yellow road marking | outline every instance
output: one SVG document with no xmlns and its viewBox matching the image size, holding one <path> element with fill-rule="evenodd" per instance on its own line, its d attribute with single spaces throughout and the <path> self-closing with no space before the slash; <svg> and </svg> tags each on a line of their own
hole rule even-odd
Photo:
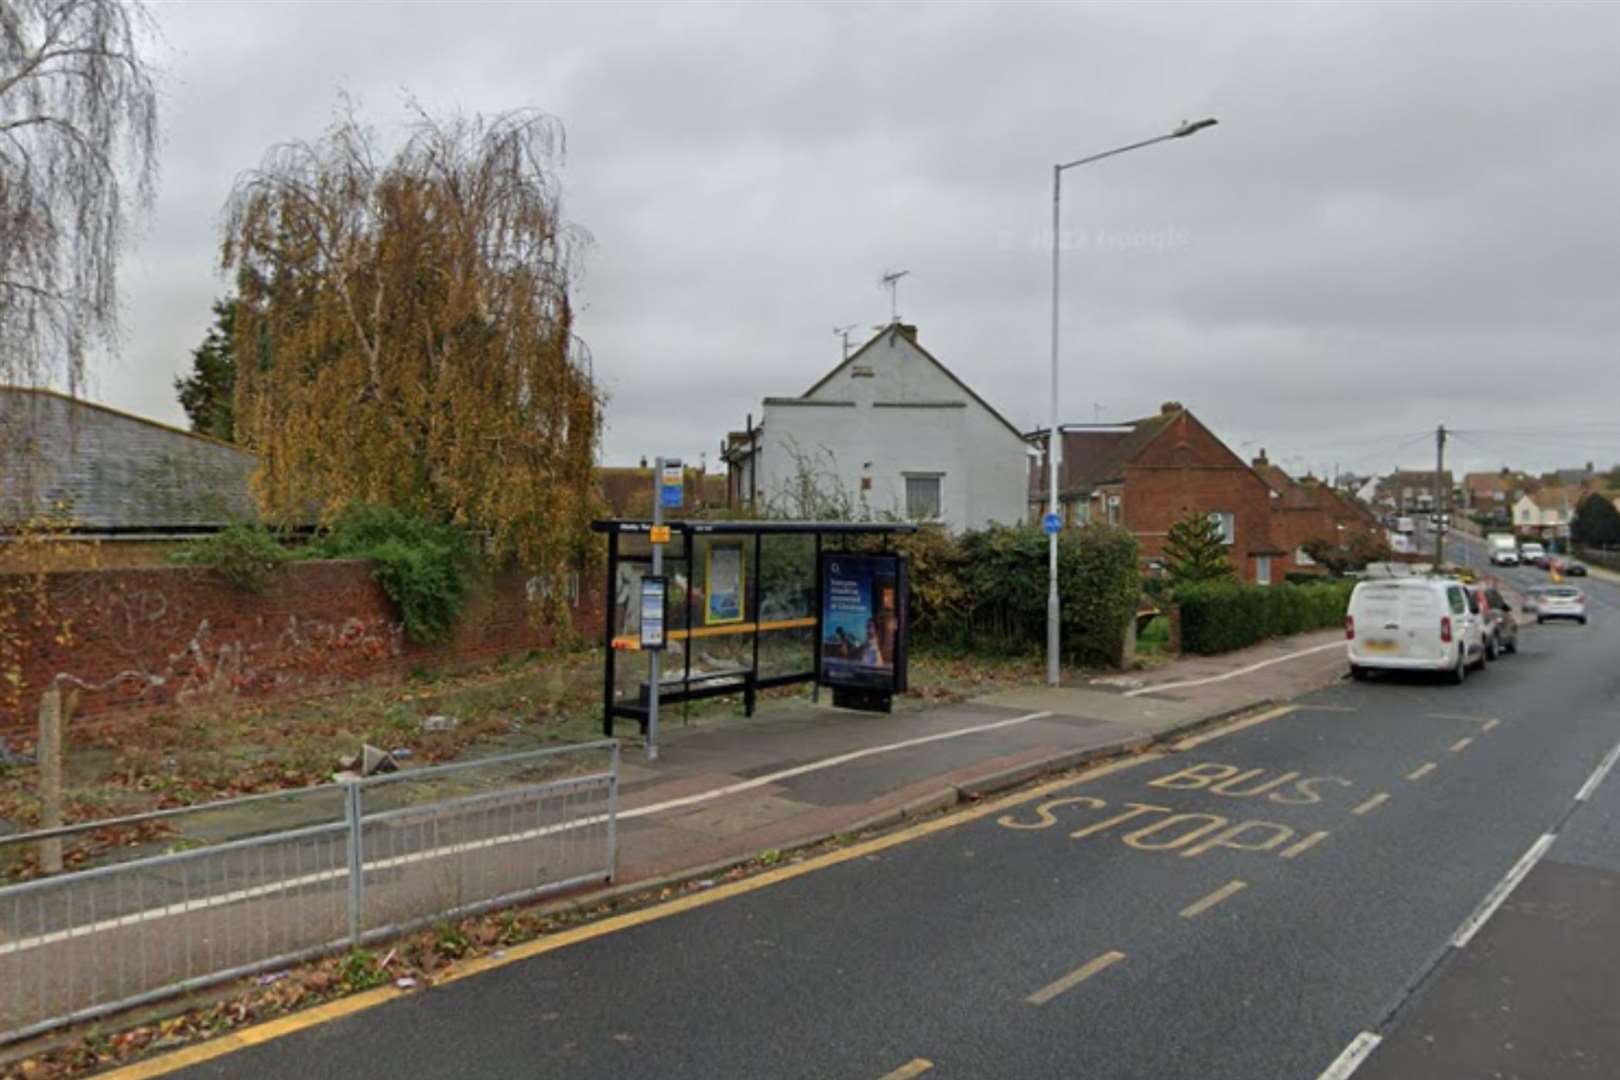
<svg viewBox="0 0 1620 1080">
<path fill-rule="evenodd" d="M 1039 800 L 1054 792 L 1163 758 L 1163 753 L 1149 753 L 1108 762 L 1074 777 L 1059 779 L 898 831 L 793 864 L 650 907 L 556 933 L 506 949 L 501 956 L 490 955 L 467 961 L 435 979 L 433 985 L 446 984 L 550 952 L 762 889 L 816 871 L 873 854 L 925 836 L 1000 813 L 1020 805 Z M 387 986 L 325 1004 L 104 1074 L 106 1080 L 147 1080 L 218 1058 L 233 1052 L 386 1003 L 406 993 Z"/>
<path fill-rule="evenodd" d="M 1191 919 L 1247 887 L 1246 883 L 1240 880 L 1235 880 L 1221 887 L 1210 894 L 1183 909 L 1179 913 L 1181 917 Z"/>
<path fill-rule="evenodd" d="M 1363 815 L 1371 811 L 1389 799 L 1391 797 L 1386 793 L 1379 793 L 1357 806 L 1352 810 L 1352 814 L 1357 815 Z"/>
<path fill-rule="evenodd" d="M 1359 711 L 1356 707 L 1326 704 L 1300 704 L 1297 708 L 1302 711 L 1347 713 L 1355 713 Z"/>
<path fill-rule="evenodd" d="M 1026 1000 L 1030 1005 L 1040 1006 L 1125 958 L 1125 954 L 1117 951 L 1109 951 L 1095 958 L 1081 967 L 1028 996 Z"/>
<path fill-rule="evenodd" d="M 1329 831 L 1319 831 L 1311 834 L 1302 839 L 1280 853 L 1279 858 L 1293 858 L 1314 846 L 1329 835 Z"/>
<path fill-rule="evenodd" d="M 1172 749 L 1179 752 L 1191 749 L 1213 740 L 1283 716 L 1296 711 L 1297 706 L 1289 705 L 1280 707 L 1236 721 L 1223 727 L 1182 739 L 1173 744 Z"/>
<path fill-rule="evenodd" d="M 651 907 L 549 935 L 505 950 L 502 956 L 487 956 L 464 962 L 436 979 L 434 985 L 449 983 L 559 949 L 738 896 L 873 853 L 1045 798 L 1049 794 L 1164 758 L 1165 752 L 1154 751 L 1105 763 L 1074 777 L 1058 779 L 823 855 Z M 104 1074 L 105 1080 L 145 1080 L 166 1075 L 268 1041 L 381 1005 L 408 992 L 385 986 L 278 1018 Z M 1293 707 L 1284 707 L 1199 735 L 1199 744 L 1290 712 Z"/>
<path fill-rule="evenodd" d="M 1419 767 L 1407 775 L 1406 779 L 1410 781 L 1415 781 L 1420 779 L 1437 768 L 1436 763 L 1430 762 Z"/>
<path fill-rule="evenodd" d="M 1473 742 L 1473 737 L 1465 737 L 1460 739 L 1449 748 L 1451 752 L 1455 753 L 1463 750 Z"/>
<path fill-rule="evenodd" d="M 332 1001 L 294 1014 L 251 1026 L 213 1040 L 166 1055 L 130 1065 L 104 1075 L 111 1080 L 146 1080 L 198 1064 L 311 1027 L 363 1011 L 403 996 L 408 992 L 388 986 Z"/>
<path fill-rule="evenodd" d="M 884 1075 L 878 1080 L 910 1080 L 930 1070 L 934 1067 L 932 1062 L 919 1057 Z"/>
<path fill-rule="evenodd" d="M 1482 727 L 1482 731 L 1489 732 L 1499 725 L 1500 721 L 1499 719 L 1491 719 L 1486 721 Z"/>
</svg>

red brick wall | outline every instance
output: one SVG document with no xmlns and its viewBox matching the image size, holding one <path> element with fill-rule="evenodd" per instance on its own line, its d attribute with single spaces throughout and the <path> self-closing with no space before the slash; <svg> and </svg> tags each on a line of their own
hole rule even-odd
<svg viewBox="0 0 1620 1080">
<path fill-rule="evenodd" d="M 30 612 L 23 652 L 22 716 L 12 702 L 0 702 L 0 729 L 32 725 L 29 705 L 52 680 L 80 689 L 78 717 L 323 692 L 357 681 L 398 678 L 417 668 L 431 670 L 469 664 L 550 644 L 552 635 L 530 624 L 524 576 L 516 572 L 502 573 L 473 593 L 451 640 L 431 647 L 407 642 L 394 607 L 362 561 L 292 563 L 281 569 L 263 595 L 238 592 L 205 568 L 175 567 L 77 571 L 45 575 L 45 589 L 53 619 L 46 625 Z M 590 574 L 572 611 L 575 627 L 592 641 L 600 635 L 603 615 L 600 586 Z M 27 580 L 0 575 L 0 588 L 27 597 Z M 64 642 L 51 630 L 65 621 L 71 634 Z"/>
</svg>

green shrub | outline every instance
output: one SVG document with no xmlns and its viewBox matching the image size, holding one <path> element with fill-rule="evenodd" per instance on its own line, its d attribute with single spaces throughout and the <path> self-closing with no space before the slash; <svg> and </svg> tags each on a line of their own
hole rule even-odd
<svg viewBox="0 0 1620 1080">
<path fill-rule="evenodd" d="M 182 565 L 206 566 L 218 573 L 235 588 L 245 592 L 262 593 L 276 569 L 291 556 L 270 531 L 260 524 L 235 523 L 214 534 L 190 542 L 170 555 L 169 561 Z"/>
<path fill-rule="evenodd" d="M 1335 581 L 1318 584 L 1260 586 L 1228 582 L 1199 583 L 1177 590 L 1177 601 L 1181 610 L 1181 645 L 1185 652 L 1208 655 L 1233 651 L 1270 638 L 1342 626 L 1354 581 Z"/>
<path fill-rule="evenodd" d="M 328 534 L 307 550 L 309 557 L 371 560 L 375 578 L 399 608 L 406 635 L 417 643 L 433 643 L 448 636 L 465 602 L 477 563 L 472 542 L 464 531 L 451 524 L 438 522 L 388 506 L 357 504 L 345 510 L 333 524 Z"/>
<path fill-rule="evenodd" d="M 1037 651 L 1045 643 L 1048 584 L 1048 540 L 1039 528 L 994 526 L 961 536 L 959 568 L 964 583 L 961 614 L 945 627 L 952 643 L 1017 651 Z M 1099 524 L 1061 534 L 1058 571 L 1064 655 L 1080 663 L 1117 665 L 1122 657 L 1126 622 L 1135 611 L 1141 588 L 1136 541 L 1126 530 Z"/>
</svg>

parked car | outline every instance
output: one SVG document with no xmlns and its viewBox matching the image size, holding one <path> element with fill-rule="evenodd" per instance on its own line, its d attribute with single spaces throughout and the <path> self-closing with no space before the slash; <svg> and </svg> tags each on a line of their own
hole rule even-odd
<svg viewBox="0 0 1620 1080">
<path fill-rule="evenodd" d="M 1470 668 L 1483 668 L 1486 660 L 1484 621 L 1478 599 L 1470 595 L 1466 586 L 1454 580 L 1415 577 L 1360 581 L 1351 595 L 1346 622 L 1351 677 L 1363 680 L 1372 669 L 1440 671 L 1461 684 Z"/>
<path fill-rule="evenodd" d="M 1545 567 L 1547 558 L 1545 550 L 1541 544 L 1533 542 L 1527 542 L 1519 546 L 1519 560 L 1521 564 Z"/>
<path fill-rule="evenodd" d="M 1588 618 L 1584 593 L 1572 586 L 1551 585 L 1535 588 L 1531 592 L 1538 624 L 1542 624 L 1552 619 L 1573 619 L 1585 626 Z"/>
<path fill-rule="evenodd" d="M 1567 576 L 1588 576 L 1588 568 L 1582 563 L 1576 560 L 1570 559 L 1565 562 L 1563 566 L 1562 573 Z"/>
<path fill-rule="evenodd" d="M 1511 606 L 1496 588 L 1485 586 L 1472 586 L 1471 590 L 1481 609 L 1487 659 L 1494 660 L 1507 653 L 1517 653 L 1517 621 Z"/>
</svg>

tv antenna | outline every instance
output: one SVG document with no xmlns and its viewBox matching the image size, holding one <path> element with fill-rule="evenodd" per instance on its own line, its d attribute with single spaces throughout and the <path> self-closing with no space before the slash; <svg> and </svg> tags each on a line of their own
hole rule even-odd
<svg viewBox="0 0 1620 1080">
<path fill-rule="evenodd" d="M 847 360 L 851 352 L 851 347 L 850 334 L 855 328 L 857 324 L 850 324 L 846 325 L 833 327 L 834 334 L 842 339 L 843 352 L 843 358 Z"/>
<path fill-rule="evenodd" d="M 881 286 L 888 288 L 891 294 L 891 324 L 898 323 L 897 295 L 899 280 L 909 274 L 909 270 L 884 272 L 880 280 Z"/>
</svg>

